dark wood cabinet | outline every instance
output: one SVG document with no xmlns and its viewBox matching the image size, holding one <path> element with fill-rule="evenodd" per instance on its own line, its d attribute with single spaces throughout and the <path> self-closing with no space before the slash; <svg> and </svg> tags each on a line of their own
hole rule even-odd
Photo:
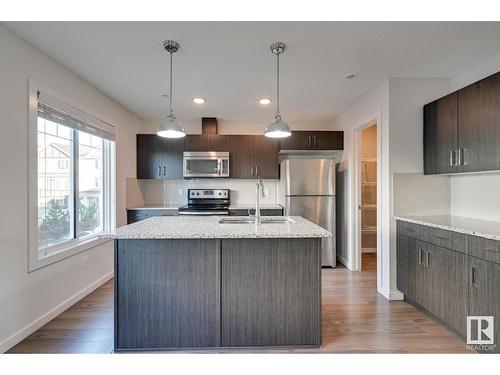
<svg viewBox="0 0 500 375">
<path fill-rule="evenodd" d="M 280 150 L 343 150 L 343 131 L 293 131 L 291 136 L 280 140 Z"/>
<path fill-rule="evenodd" d="M 493 75 L 437 100 L 424 106 L 424 174 L 443 174 L 500 170 L 500 106 L 500 72 Z"/>
<path fill-rule="evenodd" d="M 453 93 L 424 106 L 424 169 L 426 174 L 442 174 L 458 172 L 457 161 L 457 136 L 458 132 L 457 111 L 457 94 Z"/>
<path fill-rule="evenodd" d="M 321 342 L 321 265 L 320 240 L 314 239 L 258 239 L 250 240 L 231 239 L 222 241 L 221 262 L 222 275 L 221 280 L 221 346 L 226 347 L 257 346 L 319 346 Z"/>
<path fill-rule="evenodd" d="M 166 209 L 158 209 L 127 209 L 127 224 L 131 224 L 135 222 L 143 220 L 151 217 L 164 216 L 178 216 L 178 210 Z"/>
<path fill-rule="evenodd" d="M 469 172 L 495 170 L 500 170 L 500 72 L 458 91 L 458 149 L 460 161 L 460 172 Z"/>
<path fill-rule="evenodd" d="M 278 140 L 258 135 L 231 135 L 229 139 L 230 161 L 231 178 L 249 179 L 260 177 L 266 179 L 275 179 L 279 178 L 279 167 L 278 160 L 279 144 Z"/>
<path fill-rule="evenodd" d="M 184 144 L 184 140 L 180 139 L 172 139 L 162 138 L 154 134 L 138 134 L 136 138 L 137 146 L 137 179 L 175 179 L 182 178 L 182 168 Z"/>
<path fill-rule="evenodd" d="M 220 241 L 216 239 L 194 240 L 127 240 L 117 240 L 115 247 L 115 350 L 165 348 L 206 347 L 220 347 Z"/>
<path fill-rule="evenodd" d="M 225 135 L 213 135 L 186 135 L 185 140 L 184 147 L 184 151 L 196 151 L 200 152 L 211 151 L 229 151 L 229 136 Z"/>
<path fill-rule="evenodd" d="M 405 295 L 405 299 L 419 305 L 446 324 L 450 328 L 463 338 L 466 334 L 467 298 L 467 269 L 468 255 L 462 252 L 462 247 L 463 234 L 440 230 L 443 234 L 430 234 L 426 232 L 427 227 L 402 222 L 398 222 L 397 249 L 397 287 Z M 429 243 L 433 241 L 434 237 L 444 240 L 448 248 Z M 455 242 L 459 247 L 460 251 L 456 251 L 454 247 Z M 457 235 L 457 239 L 448 240 L 455 234 Z"/>
<path fill-rule="evenodd" d="M 494 342 L 496 345 L 496 353 L 500 352 L 500 294 L 499 290 L 500 286 L 500 264 L 495 263 L 473 257 L 469 257 L 469 285 L 468 289 L 469 293 L 468 315 L 473 316 L 493 316 L 494 322 Z"/>
</svg>

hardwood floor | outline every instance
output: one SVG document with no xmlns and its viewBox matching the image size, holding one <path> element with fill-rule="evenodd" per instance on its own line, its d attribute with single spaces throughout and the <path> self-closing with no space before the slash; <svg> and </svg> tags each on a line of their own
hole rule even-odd
<svg viewBox="0 0 500 375">
<path fill-rule="evenodd" d="M 341 265 L 334 269 L 323 269 L 322 302 L 323 317 L 322 346 L 318 349 L 298 349 L 294 350 L 276 349 L 232 349 L 199 351 L 204 353 L 237 352 L 309 353 L 313 352 L 330 353 L 472 353 L 465 348 L 465 344 L 450 332 L 404 301 L 388 301 L 376 291 L 376 258 L 372 256 L 363 256 L 363 272 L 352 272 Z M 98 289 L 11 349 L 8 353 L 111 353 L 113 346 L 113 282 L 109 281 Z"/>
</svg>

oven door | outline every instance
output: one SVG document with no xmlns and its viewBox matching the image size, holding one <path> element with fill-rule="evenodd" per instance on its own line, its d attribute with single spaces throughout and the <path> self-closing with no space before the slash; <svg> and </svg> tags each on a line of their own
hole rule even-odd
<svg viewBox="0 0 500 375">
<path fill-rule="evenodd" d="M 229 177 L 229 157 L 228 153 L 204 152 L 185 152 L 183 160 L 183 178 L 210 178 Z"/>
</svg>

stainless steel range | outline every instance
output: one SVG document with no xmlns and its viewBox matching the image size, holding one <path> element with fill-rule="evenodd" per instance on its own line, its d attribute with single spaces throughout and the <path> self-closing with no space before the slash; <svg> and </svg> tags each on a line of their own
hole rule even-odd
<svg viewBox="0 0 500 375">
<path fill-rule="evenodd" d="M 188 204 L 179 208 L 179 215 L 222 215 L 226 216 L 229 215 L 230 195 L 230 189 L 188 189 Z"/>
</svg>

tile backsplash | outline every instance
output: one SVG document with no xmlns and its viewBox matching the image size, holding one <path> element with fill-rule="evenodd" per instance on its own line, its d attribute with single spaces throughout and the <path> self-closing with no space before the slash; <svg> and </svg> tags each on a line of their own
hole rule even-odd
<svg viewBox="0 0 500 375">
<path fill-rule="evenodd" d="M 183 205 L 187 203 L 187 189 L 194 188 L 200 188 L 231 189 L 231 204 L 254 204 L 256 195 L 256 180 L 251 179 L 247 180 L 233 179 L 180 179 L 178 180 L 138 180 L 140 189 L 146 205 L 162 204 L 163 205 Z M 265 192 L 266 196 L 260 200 L 262 204 L 276 204 L 277 200 L 277 180 L 264 180 Z"/>
</svg>

